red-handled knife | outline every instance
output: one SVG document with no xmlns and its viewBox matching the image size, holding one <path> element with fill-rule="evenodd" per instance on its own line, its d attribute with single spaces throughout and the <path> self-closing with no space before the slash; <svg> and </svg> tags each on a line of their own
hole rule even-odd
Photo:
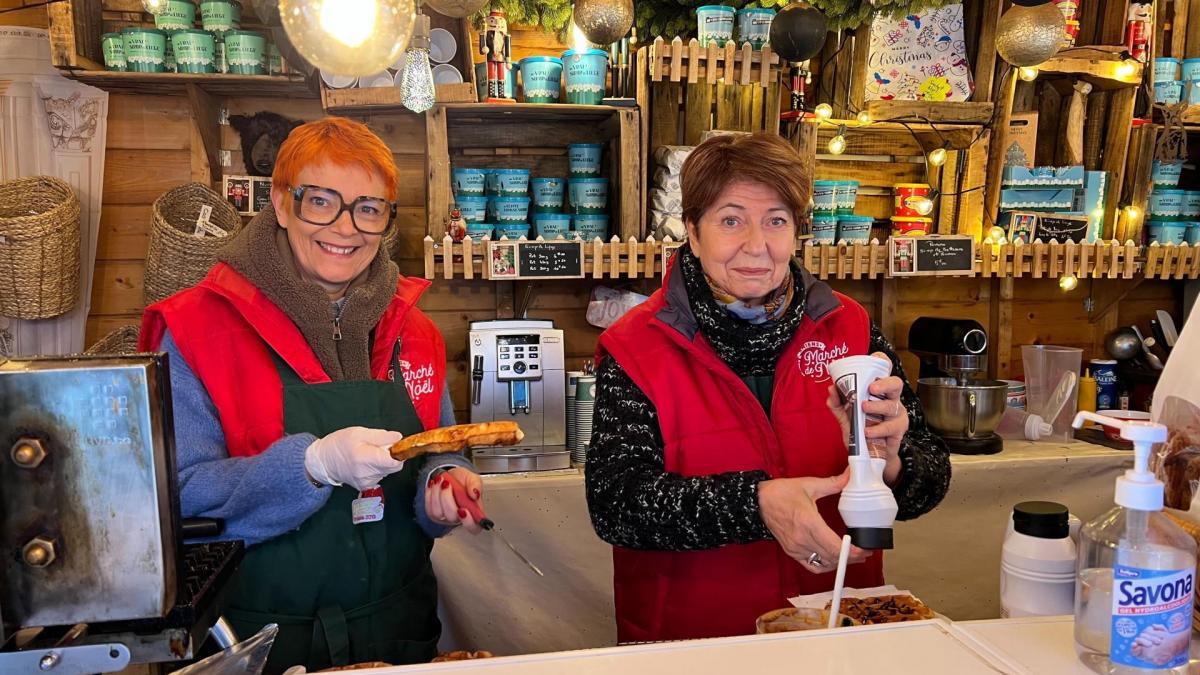
<svg viewBox="0 0 1200 675">
<path fill-rule="evenodd" d="M 449 482 L 454 497 L 459 507 L 467 511 L 476 522 L 485 530 L 496 534 L 509 549 L 537 575 L 544 577 L 544 573 L 512 544 L 486 515 L 483 511 L 478 501 L 468 496 L 465 488 L 460 482 L 447 472 L 441 476 Z"/>
</svg>

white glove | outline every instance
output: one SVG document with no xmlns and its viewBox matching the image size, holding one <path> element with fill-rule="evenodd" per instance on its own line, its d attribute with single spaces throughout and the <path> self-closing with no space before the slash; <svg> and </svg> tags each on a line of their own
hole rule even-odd
<svg viewBox="0 0 1200 675">
<path fill-rule="evenodd" d="M 391 431 L 359 427 L 348 427 L 334 432 L 312 443 L 305 451 L 305 468 L 312 479 L 319 483 L 336 486 L 347 484 L 360 491 L 378 485 L 383 478 L 402 469 L 405 462 L 393 460 L 387 447 L 403 438 L 403 434 Z"/>
</svg>

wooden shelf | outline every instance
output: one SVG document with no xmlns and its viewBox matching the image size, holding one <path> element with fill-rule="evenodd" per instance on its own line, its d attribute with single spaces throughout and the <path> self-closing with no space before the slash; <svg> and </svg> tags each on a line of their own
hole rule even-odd
<svg viewBox="0 0 1200 675">
<path fill-rule="evenodd" d="M 1200 247 L 1181 245 L 1139 247 L 1131 242 L 1059 243 L 1037 241 L 1031 244 L 978 244 L 974 276 L 986 278 L 1012 278 L 1055 279 L 1071 273 L 1080 278 L 1188 280 L 1200 278 Z M 664 246 L 677 247 L 678 243 L 658 242 L 652 237 L 643 242 L 633 238 L 623 241 L 615 237 L 606 243 L 598 239 L 584 245 L 584 278 L 650 278 L 662 275 Z M 888 279 L 888 242 L 826 245 L 801 242 L 795 253 L 808 271 L 822 279 Z M 482 279 L 486 243 L 454 242 L 447 237 L 439 241 L 427 236 L 424 241 L 425 275 L 427 279 Z"/>
<path fill-rule="evenodd" d="M 457 122 L 480 122 L 499 121 L 516 123 L 521 122 L 601 122 L 611 119 L 614 114 L 621 110 L 636 111 L 634 107 L 598 105 L 517 103 L 506 104 L 484 103 L 449 103 L 439 107 L 444 108 L 450 121 Z"/>
<path fill-rule="evenodd" d="M 215 74 L 161 73 L 146 73 L 82 70 L 64 70 L 63 74 L 67 77 L 110 92 L 164 95 L 169 94 L 186 95 L 188 85 L 195 85 L 209 94 L 218 97 L 244 97 L 299 98 L 309 99 L 316 98 L 317 94 L 300 75 L 283 76 Z"/>
<path fill-rule="evenodd" d="M 1106 90 L 1138 86 L 1142 80 L 1143 65 L 1135 60 L 1122 58 L 1125 47 L 1110 47 L 1090 46 L 1088 47 L 1077 47 L 1060 51 L 1057 55 L 1037 67 L 1040 73 L 1071 75 L 1080 77 L 1098 89 Z"/>
</svg>

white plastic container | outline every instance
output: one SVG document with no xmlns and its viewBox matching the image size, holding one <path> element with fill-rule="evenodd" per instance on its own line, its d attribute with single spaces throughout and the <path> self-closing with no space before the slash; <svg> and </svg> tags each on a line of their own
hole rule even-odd
<svg viewBox="0 0 1200 675">
<path fill-rule="evenodd" d="M 1018 503 L 1014 508 L 1002 549 L 1000 584 L 1002 617 L 1051 616 L 1071 614 L 1074 609 L 1075 573 L 1077 551 L 1075 543 L 1071 538 L 1070 517 L 1066 506 L 1052 502 L 1035 501 Z"/>
</svg>

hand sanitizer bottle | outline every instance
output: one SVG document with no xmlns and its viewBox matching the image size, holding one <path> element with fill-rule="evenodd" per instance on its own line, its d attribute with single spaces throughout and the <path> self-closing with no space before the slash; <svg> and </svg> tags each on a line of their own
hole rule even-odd
<svg viewBox="0 0 1200 675">
<path fill-rule="evenodd" d="M 1184 675 L 1188 670 L 1196 560 L 1196 541 L 1162 513 L 1164 485 L 1148 470 L 1150 447 L 1167 439 L 1166 427 L 1151 422 L 1123 421 L 1082 411 L 1073 420 L 1076 429 L 1086 420 L 1121 429 L 1121 437 L 1134 443 L 1135 467 L 1116 479 L 1115 507 L 1084 526 L 1080 535 L 1075 598 L 1075 644 L 1081 660 L 1096 672 L 1118 674 L 1170 673 Z"/>
</svg>

